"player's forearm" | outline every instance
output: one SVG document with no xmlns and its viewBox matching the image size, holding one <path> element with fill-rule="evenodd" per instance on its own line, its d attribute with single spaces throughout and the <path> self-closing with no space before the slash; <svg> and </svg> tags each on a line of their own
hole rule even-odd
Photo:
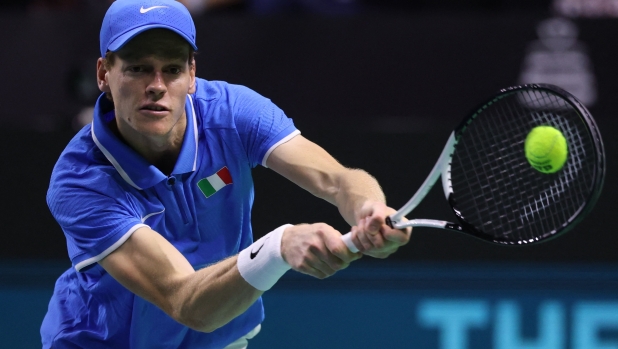
<svg viewBox="0 0 618 349">
<path fill-rule="evenodd" d="M 265 235 L 243 250 L 238 255 L 196 272 L 190 273 L 184 281 L 184 285 L 177 288 L 180 302 L 176 308 L 181 322 L 197 330 L 210 332 L 224 325 L 248 309 L 265 290 L 270 289 L 292 266 L 284 259 L 281 248 L 284 232 L 293 226 L 289 224 L 284 224 Z"/>
<path fill-rule="evenodd" d="M 358 169 L 349 169 L 337 175 L 335 182 L 335 188 L 332 192 L 330 201 L 336 205 L 344 219 L 351 225 L 357 224 L 355 215 L 361 207 L 367 201 L 375 201 L 385 203 L 385 197 L 381 188 L 376 179 L 366 172 Z"/>
<path fill-rule="evenodd" d="M 247 310 L 259 297 L 263 292 L 256 289 L 247 283 L 239 273 L 236 264 L 238 257 L 234 256 L 212 266 L 200 270 L 186 277 L 178 289 L 173 317 L 178 321 L 195 330 L 205 332 L 211 332 L 224 325 Z"/>
<path fill-rule="evenodd" d="M 129 239 L 117 249 L 99 262 L 107 272 L 129 290 L 156 305 L 177 321 L 187 326 L 200 331 L 212 331 L 220 327 L 246 310 L 262 293 L 245 282 L 237 269 L 237 257 L 232 257 L 196 272 L 186 258 L 163 237 L 148 227 L 142 227 L 134 232 Z"/>
</svg>

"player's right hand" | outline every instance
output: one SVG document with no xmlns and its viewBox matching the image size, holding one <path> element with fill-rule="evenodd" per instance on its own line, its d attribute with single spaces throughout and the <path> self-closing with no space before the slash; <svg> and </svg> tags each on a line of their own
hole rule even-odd
<svg viewBox="0 0 618 349">
<path fill-rule="evenodd" d="M 370 201 L 366 201 L 357 214 L 357 225 L 351 227 L 352 241 L 357 248 L 364 254 L 377 258 L 386 258 L 398 250 L 398 248 L 408 243 L 410 239 L 412 228 L 410 227 L 401 230 L 392 228 L 386 224 L 386 218 L 390 215 L 395 214 L 396 210 L 380 202 Z M 403 220 L 406 220 L 404 216 Z"/>
<path fill-rule="evenodd" d="M 281 248 L 281 254 L 285 261 L 296 271 L 322 279 L 330 276 L 339 270 L 344 269 L 353 261 L 361 257 L 362 253 L 352 253 L 342 241 L 340 232 L 325 223 L 318 223 L 314 224 L 302 224 L 290 227 L 285 230 L 282 237 Z"/>
</svg>

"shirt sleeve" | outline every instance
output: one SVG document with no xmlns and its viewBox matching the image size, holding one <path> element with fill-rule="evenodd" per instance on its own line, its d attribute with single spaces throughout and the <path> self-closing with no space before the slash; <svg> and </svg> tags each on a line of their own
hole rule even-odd
<svg viewBox="0 0 618 349">
<path fill-rule="evenodd" d="M 295 126 L 292 119 L 288 118 L 283 111 L 270 100 L 247 88 L 242 88 L 242 93 L 238 98 L 234 105 L 233 116 L 236 127 L 252 167 L 254 167 L 260 164 L 265 167 L 267 158 L 276 147 L 301 133 Z"/>
<path fill-rule="evenodd" d="M 69 171 L 61 171 L 53 176 L 47 196 L 48 205 L 52 214 L 61 227 L 66 237 L 69 256 L 75 269 L 79 271 L 101 260 L 120 246 L 129 238 L 134 231 L 143 226 L 137 205 L 130 195 L 116 182 L 110 179 L 108 174 L 99 174 L 94 178 L 84 174 L 78 175 Z"/>
</svg>

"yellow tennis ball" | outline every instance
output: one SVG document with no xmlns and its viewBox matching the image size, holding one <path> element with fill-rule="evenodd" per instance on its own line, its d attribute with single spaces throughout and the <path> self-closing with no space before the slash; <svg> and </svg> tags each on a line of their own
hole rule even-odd
<svg viewBox="0 0 618 349">
<path fill-rule="evenodd" d="M 560 170 L 566 162 L 568 153 L 567 143 L 563 134 L 556 128 L 549 126 L 536 126 L 527 136 L 525 142 L 525 155 L 530 165 L 540 172 L 545 173 L 554 173 Z"/>
</svg>

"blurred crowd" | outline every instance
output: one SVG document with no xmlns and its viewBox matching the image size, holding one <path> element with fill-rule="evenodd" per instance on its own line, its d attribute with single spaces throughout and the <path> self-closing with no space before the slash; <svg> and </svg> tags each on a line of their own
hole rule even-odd
<svg viewBox="0 0 618 349">
<path fill-rule="evenodd" d="M 489 11 L 531 9 L 546 10 L 551 0 L 177 0 L 186 5 L 194 15 L 198 15 L 209 12 L 213 13 L 224 12 L 250 13 L 261 14 L 296 13 L 342 14 L 384 11 L 461 10 L 489 10 Z M 0 5 L 0 11 L 56 11 L 60 10 L 77 11 L 104 11 L 113 0 L 4 0 Z"/>
</svg>

